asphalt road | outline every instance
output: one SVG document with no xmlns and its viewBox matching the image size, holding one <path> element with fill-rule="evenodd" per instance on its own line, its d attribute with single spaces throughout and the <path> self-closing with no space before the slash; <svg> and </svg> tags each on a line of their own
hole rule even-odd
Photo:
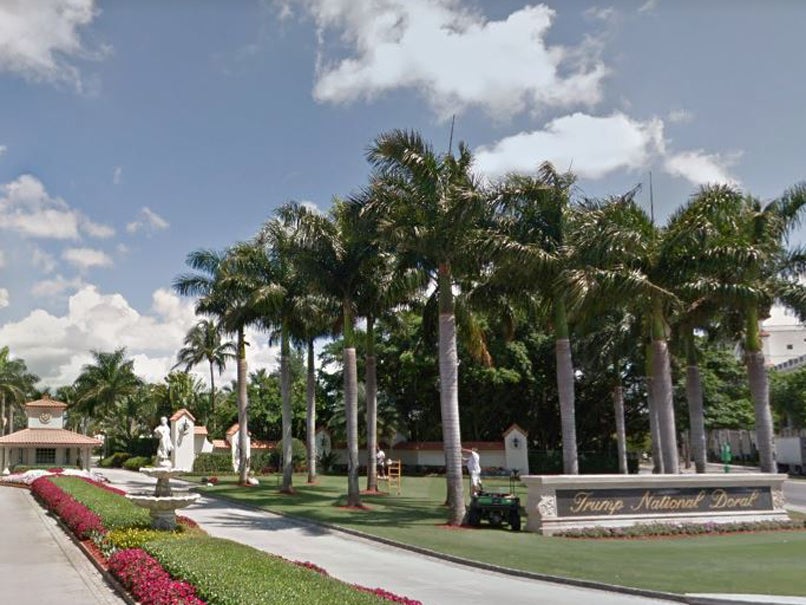
<svg viewBox="0 0 806 605">
<path fill-rule="evenodd" d="M 785 499 L 788 507 L 799 512 L 806 513 L 806 478 L 785 480 L 783 490 Z"/>
</svg>

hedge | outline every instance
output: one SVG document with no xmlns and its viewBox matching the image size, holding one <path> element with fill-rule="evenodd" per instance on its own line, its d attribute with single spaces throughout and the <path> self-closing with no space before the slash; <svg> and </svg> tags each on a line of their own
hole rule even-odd
<svg viewBox="0 0 806 605">
<path fill-rule="evenodd" d="M 106 529 L 110 530 L 120 528 L 135 527 L 148 528 L 152 524 L 149 511 L 136 505 L 126 498 L 120 490 L 107 489 L 98 484 L 74 477 L 54 477 L 48 479 L 61 488 L 96 514 L 100 516 Z"/>
<path fill-rule="evenodd" d="M 335 603 L 350 605 L 377 605 L 386 601 L 371 594 L 360 592 L 351 586 L 303 567 L 291 564 L 286 560 L 238 543 L 218 538 L 205 537 L 190 540 L 148 542 L 143 546 L 174 578 L 181 578 L 193 585 L 201 599 L 217 605 L 264 605 L 280 603 L 287 605 L 331 605 Z"/>
</svg>

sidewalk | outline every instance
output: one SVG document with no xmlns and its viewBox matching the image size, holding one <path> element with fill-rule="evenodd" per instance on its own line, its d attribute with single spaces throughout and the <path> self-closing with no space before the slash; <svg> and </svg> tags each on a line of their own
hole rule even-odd
<svg viewBox="0 0 806 605">
<path fill-rule="evenodd" d="M 117 605 L 125 603 L 104 581 L 101 575 L 86 557 L 58 525 L 55 520 L 47 515 L 26 489 L 0 486 L 0 518 L 2 522 L 2 537 L 0 547 L 0 602 L 11 605 Z"/>
</svg>

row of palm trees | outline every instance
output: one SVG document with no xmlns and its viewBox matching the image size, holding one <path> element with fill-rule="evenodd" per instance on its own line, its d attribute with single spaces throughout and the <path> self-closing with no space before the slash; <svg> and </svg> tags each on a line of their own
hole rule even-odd
<svg viewBox="0 0 806 605">
<path fill-rule="evenodd" d="M 356 320 L 366 320 L 367 447 L 370 456 L 377 444 L 374 321 L 414 300 L 428 299 L 425 309 L 437 315 L 440 402 L 450 523 L 461 524 L 464 514 L 459 407 L 457 338 L 461 338 L 477 358 L 491 363 L 476 314 L 494 309 L 511 331 L 517 319 L 543 323 L 554 337 L 565 474 L 578 473 L 574 403 L 575 370 L 571 354 L 572 327 L 599 336 L 602 356 L 610 360 L 619 449 L 626 470 L 623 399 L 619 378 L 626 340 L 645 341 L 651 433 L 657 471 L 675 473 L 679 467 L 670 360 L 670 344 L 688 346 L 687 388 L 694 459 L 699 472 L 705 469 L 702 390 L 699 384 L 694 335 L 703 331 L 743 341 L 755 411 L 762 471 L 774 471 L 768 389 L 758 324 L 775 300 L 806 312 L 806 289 L 796 281 L 804 256 L 787 243 L 806 203 L 806 187 L 799 185 L 767 205 L 728 186 L 704 187 L 661 227 L 635 202 L 635 190 L 607 200 L 574 200 L 574 175 L 559 173 L 547 162 L 533 175 L 511 175 L 493 184 L 474 174 L 472 153 L 463 145 L 454 153 L 438 154 L 418 133 L 397 130 L 378 135 L 366 154 L 373 171 L 368 185 L 345 199 L 336 199 L 326 215 L 294 202 L 282 206 L 253 239 L 221 252 L 196 250 L 187 257 L 191 272 L 179 276 L 173 285 L 180 294 L 198 296 L 196 311 L 210 320 L 197 329 L 235 333 L 240 440 L 249 434 L 245 329 L 252 325 L 269 331 L 280 346 L 283 441 L 283 490 L 292 492 L 291 419 L 288 360 L 291 345 L 307 346 L 309 481 L 315 478 L 314 433 L 313 342 L 321 336 L 341 335 L 348 456 L 348 506 L 359 506 L 357 405 Z M 229 353 L 223 350 L 206 356 L 212 370 Z M 376 488 L 373 465 L 368 465 L 368 489 Z M 179 357 L 185 365 L 194 365 L 199 357 Z"/>
</svg>

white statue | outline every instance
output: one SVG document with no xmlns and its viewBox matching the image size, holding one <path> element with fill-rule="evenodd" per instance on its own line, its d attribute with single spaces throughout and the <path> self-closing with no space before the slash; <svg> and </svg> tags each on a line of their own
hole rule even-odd
<svg viewBox="0 0 806 605">
<path fill-rule="evenodd" d="M 170 429 L 167 418 L 163 416 L 160 420 L 160 425 L 154 429 L 154 435 L 159 438 L 159 443 L 157 452 L 158 464 L 161 466 L 165 466 L 170 465 L 170 455 L 174 448 L 171 438 Z"/>
</svg>

